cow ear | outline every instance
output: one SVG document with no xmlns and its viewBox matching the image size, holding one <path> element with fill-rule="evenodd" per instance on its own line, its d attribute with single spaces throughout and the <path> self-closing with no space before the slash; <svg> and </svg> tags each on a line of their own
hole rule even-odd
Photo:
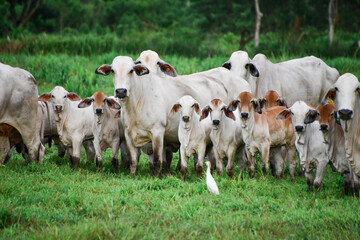
<svg viewBox="0 0 360 240">
<path fill-rule="evenodd" d="M 79 101 L 82 99 L 75 93 L 71 92 L 67 94 L 67 98 L 72 101 Z"/>
<path fill-rule="evenodd" d="M 202 111 L 201 116 L 199 121 L 201 121 L 207 117 L 208 117 L 209 114 L 211 110 L 210 106 L 206 106 Z"/>
<path fill-rule="evenodd" d="M 89 97 L 87 97 L 78 104 L 78 108 L 85 108 L 90 106 L 94 100 L 93 98 Z"/>
<path fill-rule="evenodd" d="M 281 106 L 287 107 L 287 105 L 285 100 L 286 99 L 280 98 L 277 100 L 280 107 Z"/>
<path fill-rule="evenodd" d="M 312 109 L 310 109 L 306 115 L 304 121 L 305 124 L 309 124 L 315 121 L 317 118 L 319 114 L 320 113 L 316 110 Z"/>
<path fill-rule="evenodd" d="M 156 63 L 159 65 L 161 71 L 166 74 L 173 77 L 177 76 L 176 70 L 169 64 L 165 62 L 160 62 L 160 61 Z"/>
<path fill-rule="evenodd" d="M 38 100 L 43 101 L 49 101 L 51 97 L 51 94 L 49 93 L 44 93 L 38 97 Z"/>
<path fill-rule="evenodd" d="M 120 118 L 121 116 L 121 111 L 119 111 L 115 114 L 114 118 Z"/>
<path fill-rule="evenodd" d="M 195 103 L 194 106 L 195 112 L 198 114 L 200 114 L 200 107 L 198 103 Z"/>
<path fill-rule="evenodd" d="M 251 101 L 252 105 L 253 103 L 254 111 L 260 114 L 262 113 L 262 111 L 260 105 L 260 104 L 257 99 L 252 99 Z"/>
<path fill-rule="evenodd" d="M 109 108 L 116 109 L 121 109 L 121 108 L 120 104 L 113 99 L 111 98 L 105 98 L 106 101 Z"/>
<path fill-rule="evenodd" d="M 245 66 L 246 69 L 249 70 L 251 75 L 255 77 L 259 77 L 259 75 L 260 75 L 258 70 L 254 64 L 252 63 L 247 63 Z"/>
<path fill-rule="evenodd" d="M 112 68 L 111 65 L 105 64 L 102 65 L 95 70 L 95 73 L 101 75 L 107 76 L 108 75 L 112 72 Z"/>
<path fill-rule="evenodd" d="M 234 115 L 233 112 L 234 111 L 232 111 L 228 108 L 224 108 L 223 110 L 226 117 L 227 117 L 235 121 L 236 120 Z"/>
<path fill-rule="evenodd" d="M 288 119 L 291 115 L 291 110 L 289 109 L 285 109 L 283 110 L 276 115 L 276 119 L 279 120 L 283 120 Z"/>
<path fill-rule="evenodd" d="M 230 62 L 226 62 L 221 66 L 229 70 L 231 70 L 231 63 Z"/>
<path fill-rule="evenodd" d="M 335 86 L 334 88 L 330 88 L 324 98 L 321 104 L 324 105 L 328 103 L 329 101 L 330 98 L 333 102 L 334 101 L 336 97 L 336 93 L 337 89 Z"/>
<path fill-rule="evenodd" d="M 139 76 L 146 75 L 144 74 L 149 74 L 149 69 L 145 66 L 141 64 L 137 64 L 139 65 L 135 65 L 133 68 L 133 69 L 136 73 Z"/>
<path fill-rule="evenodd" d="M 179 103 L 175 103 L 177 104 L 174 104 L 170 112 L 172 114 L 173 114 L 177 113 L 181 105 Z"/>
<path fill-rule="evenodd" d="M 266 102 L 266 99 L 265 98 L 261 98 L 257 101 L 259 101 L 260 107 L 262 109 L 263 109 Z"/>
<path fill-rule="evenodd" d="M 229 104 L 228 109 L 231 111 L 235 111 L 237 107 L 240 102 L 241 101 L 237 99 L 235 100 L 234 100 Z"/>
</svg>

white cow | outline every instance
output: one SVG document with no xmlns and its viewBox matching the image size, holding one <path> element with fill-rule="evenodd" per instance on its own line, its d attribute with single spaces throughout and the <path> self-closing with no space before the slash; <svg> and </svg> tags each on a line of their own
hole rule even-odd
<svg viewBox="0 0 360 240">
<path fill-rule="evenodd" d="M 345 141 L 346 155 L 350 162 L 351 168 L 354 174 L 354 182 L 355 192 L 357 196 L 359 196 L 360 181 L 359 183 L 360 172 L 360 110 L 360 84 L 357 77 L 350 73 L 346 73 L 339 77 L 332 89 L 330 89 L 326 97 L 331 98 L 334 102 L 340 118 L 341 125 L 344 131 L 345 137 Z"/>
<path fill-rule="evenodd" d="M 38 104 L 37 99 L 38 95 L 38 91 L 34 77 L 27 71 L 19 68 L 16 68 L 0 63 L 0 127 L 6 125 L 12 128 L 8 133 L 14 132 L 16 131 L 21 137 L 23 143 L 24 143 L 28 150 L 30 160 L 42 163 L 45 149 L 41 142 L 41 135 L 36 131 L 38 122 L 37 121 Z"/>
<path fill-rule="evenodd" d="M 353 189 L 354 185 L 350 162 L 346 156 L 345 143 L 345 139 L 344 132 L 337 118 L 337 114 L 336 110 L 334 106 L 330 104 L 320 105 L 317 109 L 319 112 L 319 118 L 320 130 L 322 131 L 325 143 L 328 147 L 328 152 L 330 163 L 331 161 L 336 171 L 342 174 L 343 178 L 343 189 L 346 194 L 350 193 Z"/>
<path fill-rule="evenodd" d="M 129 57 L 121 56 L 117 56 L 113 61 L 111 65 L 104 64 L 96 70 L 96 74 L 108 75 L 113 71 L 113 80 L 115 88 L 115 96 L 119 98 L 122 109 L 122 116 L 125 129 L 125 137 L 132 159 L 131 170 L 131 174 L 134 175 L 137 167 L 137 157 L 138 153 L 137 148 L 144 146 L 147 142 L 152 142 L 152 146 L 154 157 L 154 167 L 161 177 L 160 167 L 163 161 L 164 140 L 167 145 L 172 144 L 179 145 L 178 135 L 179 117 L 168 114 L 174 103 L 181 97 L 185 95 L 190 95 L 197 99 L 200 105 L 204 105 L 214 98 L 217 97 L 227 98 L 226 89 L 221 85 L 204 77 L 192 78 L 185 78 L 180 81 L 175 77 L 160 77 L 156 74 L 152 74 L 148 68 L 141 64 L 135 65 L 133 60 Z"/>
<path fill-rule="evenodd" d="M 55 114 L 55 118 L 58 132 L 61 142 L 68 148 L 73 168 L 74 167 L 78 167 L 80 160 L 81 146 L 84 141 L 93 139 L 92 126 L 94 120 L 94 116 L 91 108 L 78 109 L 78 105 L 81 99 L 78 95 L 74 93 L 70 93 L 60 86 L 56 86 L 50 93 L 44 93 L 38 98 L 43 101 L 52 101 L 53 106 Z"/>
<path fill-rule="evenodd" d="M 81 108 L 92 106 L 93 107 L 94 121 L 92 126 L 92 130 L 94 135 L 94 145 L 96 153 L 96 163 L 97 167 L 102 167 L 102 151 L 104 151 L 108 148 L 112 148 L 112 162 L 115 174 L 116 172 L 117 174 L 119 170 L 118 155 L 120 145 L 122 150 L 121 152 L 123 157 L 126 152 L 126 144 L 124 140 L 124 129 L 119 116 L 117 116 L 121 107 L 114 99 L 106 96 L 104 92 L 95 92 L 92 97 L 86 98 L 79 103 L 78 107 Z"/>
<path fill-rule="evenodd" d="M 329 89 L 335 82 L 339 76 L 338 70 L 330 67 L 320 59 L 313 56 L 291 60 L 274 64 L 267 59 L 264 54 L 257 54 L 251 61 L 246 51 L 237 51 L 232 54 L 228 62 L 224 63 L 223 66 L 249 82 L 253 94 L 258 98 L 264 96 L 268 90 L 275 90 L 279 95 L 285 99 L 288 105 L 292 105 L 295 101 L 302 100 L 314 106 L 319 105 L 323 97 Z"/>
<path fill-rule="evenodd" d="M 193 97 L 189 95 L 185 95 L 179 99 L 177 103 L 173 106 L 170 112 L 171 114 L 175 114 L 179 111 L 179 122 L 178 135 L 180 144 L 181 178 L 184 182 L 187 169 L 188 158 L 197 153 L 198 157 L 196 165 L 196 170 L 199 178 L 202 176 L 203 168 L 203 161 L 207 152 L 206 149 L 210 150 L 211 144 L 210 135 L 211 127 L 211 123 L 210 119 L 200 121 L 200 114 L 201 110 L 199 104 Z"/>
<path fill-rule="evenodd" d="M 234 168 L 235 154 L 237 154 L 239 159 L 239 169 L 242 175 L 246 167 L 247 160 L 245 155 L 244 150 L 245 145 L 242 136 L 242 132 L 241 127 L 240 118 L 234 116 L 238 116 L 238 110 L 233 111 L 229 110 L 222 100 L 218 99 L 213 99 L 208 106 L 203 109 L 202 112 L 201 120 L 209 116 L 212 124 L 212 129 L 210 134 L 210 138 L 212 142 L 216 160 L 216 168 L 220 175 L 224 174 L 223 173 L 223 160 L 227 158 L 226 171 L 229 177 L 232 178 L 234 173 Z"/>
<path fill-rule="evenodd" d="M 319 113 L 317 110 L 302 101 L 296 101 L 290 108 L 284 109 L 275 117 L 282 120 L 291 118 L 292 123 L 294 127 L 296 138 L 295 145 L 299 155 L 301 166 L 305 168 L 305 174 L 307 181 L 309 191 L 311 191 L 313 186 L 317 189 L 321 186 L 327 165 L 329 160 L 328 155 L 328 146 L 324 143 L 322 134 L 320 130 L 320 125 L 318 121 L 315 121 Z M 315 181 L 312 173 L 313 169 L 316 169 L 316 176 Z"/>
</svg>

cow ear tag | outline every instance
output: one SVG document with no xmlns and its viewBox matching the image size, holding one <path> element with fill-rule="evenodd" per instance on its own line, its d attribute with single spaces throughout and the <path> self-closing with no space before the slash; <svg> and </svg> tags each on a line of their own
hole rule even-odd
<svg viewBox="0 0 360 240">
<path fill-rule="evenodd" d="M 329 96 L 328 100 L 330 105 L 334 105 L 334 102 Z"/>
</svg>

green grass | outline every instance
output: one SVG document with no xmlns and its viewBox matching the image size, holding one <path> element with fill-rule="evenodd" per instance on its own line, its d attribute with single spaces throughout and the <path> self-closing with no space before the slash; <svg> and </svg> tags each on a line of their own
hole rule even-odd
<svg viewBox="0 0 360 240">
<path fill-rule="evenodd" d="M 264 178 L 258 168 L 254 180 L 246 176 L 243 181 L 236 175 L 233 180 L 213 174 L 220 190 L 220 196 L 213 196 L 207 190 L 204 176 L 199 180 L 190 161 L 186 182 L 180 182 L 180 173 L 174 171 L 178 158 L 176 153 L 171 168 L 171 175 L 161 180 L 151 176 L 146 158 L 142 155 L 136 177 L 132 179 L 127 170 L 122 169 L 119 174 L 112 174 L 111 155 L 109 149 L 104 155 L 104 165 L 98 172 L 94 163 L 90 165 L 83 160 L 79 169 L 72 169 L 68 159 L 59 159 L 54 148 L 46 148 L 45 160 L 43 165 L 32 164 L 26 165 L 24 159 L 15 153 L 7 165 L 0 165 L 0 239 L 140 239 L 224 239 L 282 238 L 360 239 L 359 199 L 343 195 L 341 190 L 342 179 L 339 173 L 333 173 L 328 167 L 322 189 L 318 192 L 308 192 L 305 178 L 296 178 L 295 182 L 291 182 L 287 170 L 284 179 L 276 179 L 270 175 Z M 83 97 L 90 96 L 97 90 L 103 90 L 109 95 L 113 94 L 112 78 L 95 75 L 94 70 L 103 63 L 111 63 L 114 57 L 122 53 L 112 53 L 87 57 L 62 54 L 56 55 L 18 55 L 0 54 L 0 61 L 29 70 L 37 80 L 40 93 L 51 90 L 55 85 L 62 85 L 70 91 L 75 91 Z M 162 56 L 164 60 L 172 64 L 180 74 L 186 74 L 219 66 L 229 58 L 227 56 L 208 59 L 190 58 L 174 56 Z M 342 73 L 349 71 L 360 77 L 360 60 L 348 58 L 324 59 L 329 65 L 337 68 Z M 291 59 L 295 56 L 283 56 L 281 60 Z M 83 151 L 81 159 L 86 159 Z M 270 58 L 275 62 L 281 59 Z"/>
</svg>

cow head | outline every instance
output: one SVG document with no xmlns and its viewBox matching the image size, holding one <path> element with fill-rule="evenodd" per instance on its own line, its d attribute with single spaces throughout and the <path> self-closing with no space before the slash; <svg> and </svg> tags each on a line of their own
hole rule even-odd
<svg viewBox="0 0 360 240">
<path fill-rule="evenodd" d="M 243 92 L 241 93 L 240 93 L 237 100 L 232 101 L 229 105 L 229 109 L 233 111 L 237 108 L 238 108 L 239 112 L 239 116 L 242 122 L 244 128 L 245 125 L 246 127 L 246 122 L 248 119 L 253 117 L 255 111 L 256 112 L 261 114 L 262 112 L 260 106 L 260 104 L 256 98 L 249 92 Z"/>
<path fill-rule="evenodd" d="M 281 120 L 287 119 L 287 118 L 291 117 L 292 123 L 296 132 L 300 133 L 306 130 L 306 124 L 310 124 L 316 120 L 319 114 L 319 112 L 315 109 L 304 102 L 302 101 L 297 101 L 289 108 L 283 110 L 279 113 L 277 114 L 276 119 Z"/>
<path fill-rule="evenodd" d="M 119 109 L 121 108 L 119 104 L 112 98 L 108 98 L 105 94 L 104 92 L 95 92 L 92 97 L 85 98 L 85 99 L 81 101 L 78 105 L 79 108 L 83 108 L 88 107 L 92 104 L 93 106 L 94 114 L 98 115 L 102 115 L 104 113 L 106 106 L 113 109 Z"/>
<path fill-rule="evenodd" d="M 139 77 L 150 73 L 148 68 L 142 64 L 135 64 L 132 59 L 132 58 L 124 56 L 117 56 L 113 61 L 111 65 L 105 64 L 96 69 L 95 73 L 106 76 L 112 73 L 113 75 L 113 81 L 115 89 L 114 95 L 122 101 L 129 97 L 131 87 L 134 77 L 139 76 Z"/>
<path fill-rule="evenodd" d="M 60 86 L 56 86 L 50 93 L 45 93 L 41 95 L 38 99 L 41 101 L 51 101 L 55 112 L 58 113 L 62 112 L 69 101 L 79 101 L 82 99 L 75 93 L 70 93 Z"/>
<path fill-rule="evenodd" d="M 178 101 L 172 108 L 170 112 L 171 113 L 173 114 L 179 112 L 180 110 L 180 121 L 184 123 L 186 126 L 191 120 L 192 122 L 194 112 L 199 115 L 200 113 L 200 107 L 198 103 L 193 97 L 189 95 L 184 95 L 186 96 L 181 97 Z"/>
<path fill-rule="evenodd" d="M 208 116 L 210 115 L 211 121 L 212 121 L 213 129 L 216 130 L 218 129 L 225 117 L 229 118 L 235 121 L 235 116 L 233 112 L 224 104 L 222 100 L 218 99 L 213 99 L 208 106 L 203 109 L 202 114 L 200 120 L 202 120 Z"/>
<path fill-rule="evenodd" d="M 239 76 L 244 79 L 248 80 L 249 76 L 251 75 L 255 77 L 259 77 L 259 72 L 255 65 L 249 61 L 251 60 L 250 59 L 247 52 L 243 51 L 237 51 L 233 53 L 232 54 L 229 60 L 222 65 L 222 67 L 234 72 L 237 76 Z"/>
<path fill-rule="evenodd" d="M 337 114 L 336 110 L 334 106 L 330 104 L 325 104 L 327 105 L 320 105 L 317 109 L 319 113 L 319 118 L 318 118 L 320 126 L 320 130 L 322 131 L 324 138 L 325 141 L 328 142 L 328 133 L 331 126 L 335 122 L 337 122 Z"/>
<path fill-rule="evenodd" d="M 334 101 L 335 106 L 338 111 L 338 115 L 340 119 L 346 121 L 352 119 L 354 115 L 354 110 L 357 111 L 356 104 L 359 100 L 360 88 L 360 84 L 358 80 L 354 75 L 349 73 L 346 73 L 340 76 L 332 88 L 328 92 L 326 95 L 326 99 L 330 99 Z"/>
<path fill-rule="evenodd" d="M 266 109 L 275 106 L 283 106 L 287 107 L 286 101 L 282 98 L 280 98 L 280 97 L 276 91 L 270 90 L 265 94 L 265 96 L 264 97 L 259 99 L 259 101 L 261 108 L 265 108 Z"/>
<path fill-rule="evenodd" d="M 139 57 L 135 62 L 135 64 L 143 64 L 150 69 L 151 72 L 159 74 L 165 74 L 173 77 L 177 76 L 176 70 L 169 64 L 159 58 L 159 54 L 154 51 L 150 50 L 142 51 Z"/>
</svg>

